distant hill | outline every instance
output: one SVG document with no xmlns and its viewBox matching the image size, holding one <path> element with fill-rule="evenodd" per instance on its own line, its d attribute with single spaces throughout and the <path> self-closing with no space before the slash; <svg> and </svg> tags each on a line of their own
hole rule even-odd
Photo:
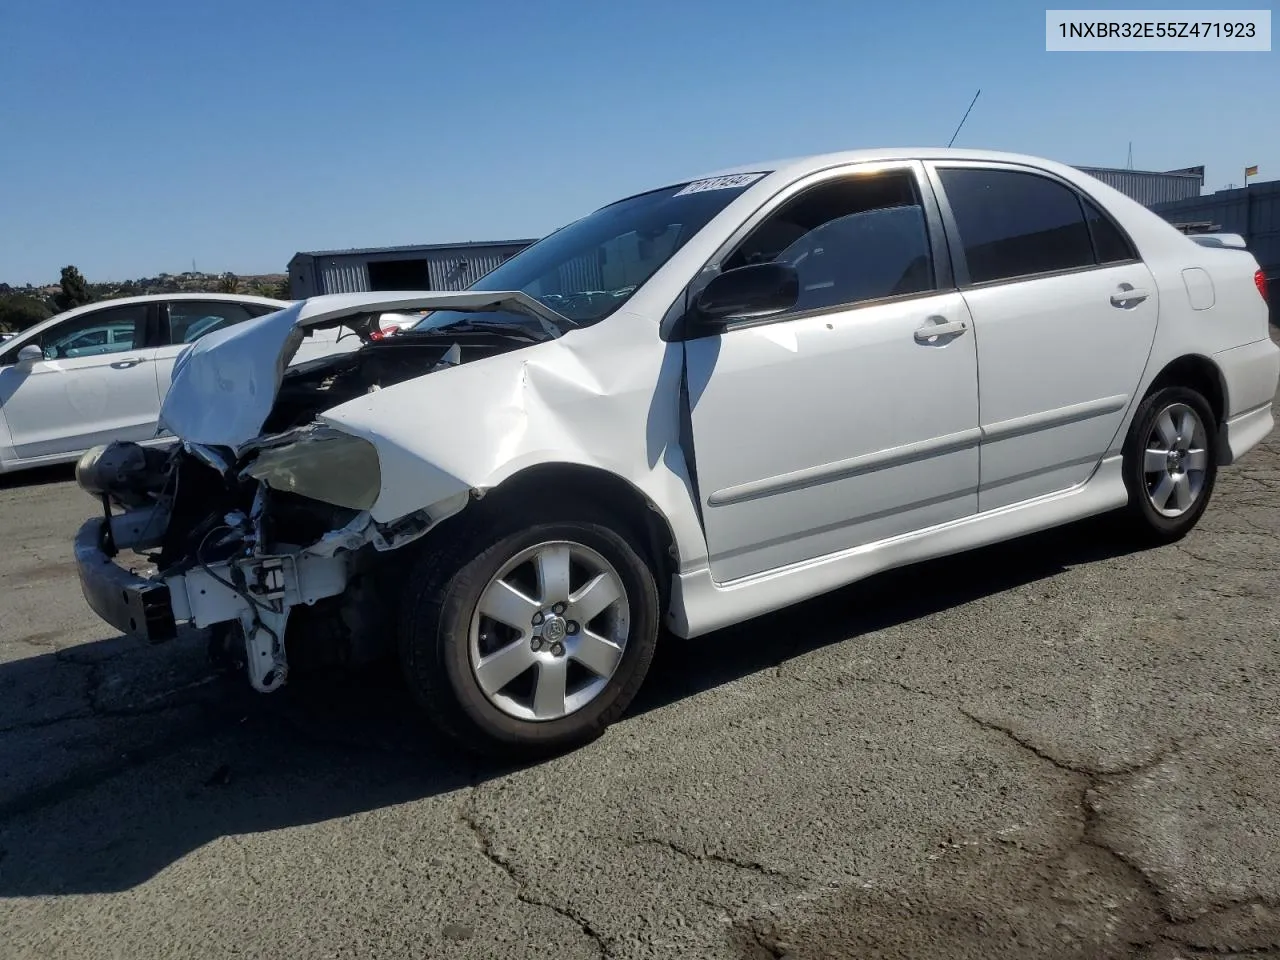
<svg viewBox="0 0 1280 960">
<path fill-rule="evenodd" d="M 288 274 L 280 273 L 240 276 L 229 273 L 213 274 L 188 272 L 180 274 L 167 274 L 131 280 L 84 284 L 89 303 L 125 297 L 173 293 L 238 293 L 288 299 Z M 57 298 L 63 290 L 59 284 L 13 286 L 0 282 L 0 331 L 8 332 L 23 329 L 58 312 Z"/>
</svg>

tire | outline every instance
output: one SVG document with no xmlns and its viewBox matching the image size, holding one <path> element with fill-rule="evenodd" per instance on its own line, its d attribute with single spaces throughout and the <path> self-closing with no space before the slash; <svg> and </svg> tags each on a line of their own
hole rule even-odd
<svg viewBox="0 0 1280 960">
<path fill-rule="evenodd" d="M 1185 386 L 1161 388 L 1144 399 L 1138 408 L 1123 450 L 1123 472 L 1129 500 L 1126 512 L 1132 532 L 1150 543 L 1171 543 L 1181 539 L 1196 525 L 1208 504 L 1216 482 L 1218 426 L 1210 406 L 1201 394 Z M 1155 453 L 1164 453 L 1163 466 L 1156 463 Z"/>
<path fill-rule="evenodd" d="M 536 507 L 536 516 L 464 528 L 450 536 L 446 554 L 427 553 L 415 568 L 403 596 L 399 651 L 406 683 L 437 728 L 467 753 L 503 759 L 529 759 L 574 748 L 595 739 L 625 712 L 644 679 L 654 655 L 659 627 L 659 597 L 653 574 L 635 537 L 603 513 L 582 504 Z M 579 602 L 556 614 L 550 605 L 565 593 L 553 586 L 544 591 L 538 568 L 554 571 L 548 579 L 560 584 L 561 558 L 567 553 L 571 559 L 569 583 Z M 556 677 L 566 676 L 562 716 L 554 712 Z M 582 588 L 594 579 L 610 589 L 593 595 Z M 593 617 L 592 610 L 616 591 L 619 598 Z M 527 661 L 531 665 L 504 684 L 498 681 Z M 576 612 L 589 619 L 590 631 L 573 619 Z M 612 646 L 598 644 L 594 637 L 618 641 Z M 502 622 L 481 612 L 498 609 Z M 594 661 L 594 671 L 585 667 L 578 657 Z M 542 696 L 544 676 L 552 692 Z M 506 588 L 514 585 L 519 595 L 513 599 Z M 505 664 L 493 657 L 498 652 L 508 659 Z M 478 679 L 484 671 L 489 689 Z M 613 673 L 601 675 L 613 663 Z"/>
</svg>

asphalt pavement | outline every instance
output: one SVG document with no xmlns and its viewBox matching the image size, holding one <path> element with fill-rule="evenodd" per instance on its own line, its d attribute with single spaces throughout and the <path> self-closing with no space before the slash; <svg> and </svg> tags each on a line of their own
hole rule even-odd
<svg viewBox="0 0 1280 960">
<path fill-rule="evenodd" d="M 440 751 L 391 674 L 305 678 L 268 697 L 212 672 L 198 636 L 152 647 L 116 637 L 86 609 L 74 575 L 70 538 L 95 507 L 61 469 L 0 482 L 0 956 L 7 958 L 191 957 L 384 958 L 1053 958 L 1280 957 L 1280 435 L 1225 471 L 1202 524 L 1179 545 L 1135 552 L 1105 518 L 894 573 L 696 642 L 667 641 L 631 714 L 593 745 L 541 765 L 501 770 L 461 762 Z"/>
</svg>

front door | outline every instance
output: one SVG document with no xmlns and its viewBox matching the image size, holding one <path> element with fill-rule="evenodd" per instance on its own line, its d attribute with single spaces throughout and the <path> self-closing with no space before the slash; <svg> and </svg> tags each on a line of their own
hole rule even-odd
<svg viewBox="0 0 1280 960">
<path fill-rule="evenodd" d="M 154 367 L 155 348 L 144 348 L 148 304 L 131 304 L 95 310 L 76 316 L 43 332 L 38 338 L 11 342 L 0 361 L 0 403 L 11 435 L 15 456 L 23 460 L 71 454 L 111 440 L 148 440 L 154 436 L 159 407 Z M 36 342 L 43 350 L 44 360 L 18 362 L 18 349 Z"/>
<path fill-rule="evenodd" d="M 801 280 L 800 302 L 787 314 L 731 325 L 722 333 L 688 341 L 685 346 L 696 474 L 713 578 L 727 582 L 972 515 L 977 511 L 979 417 L 975 340 L 964 298 L 945 281 L 950 269 L 935 261 L 933 241 L 940 229 L 918 166 L 909 163 L 827 175 L 777 204 L 722 263 L 725 269 L 770 259 L 795 265 Z M 932 336 L 929 329 L 941 325 L 949 332 Z"/>
</svg>

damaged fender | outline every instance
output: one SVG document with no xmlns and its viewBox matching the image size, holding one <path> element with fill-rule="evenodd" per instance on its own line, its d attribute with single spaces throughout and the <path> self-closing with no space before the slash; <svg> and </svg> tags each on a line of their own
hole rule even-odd
<svg viewBox="0 0 1280 960">
<path fill-rule="evenodd" d="M 466 507 L 470 494 L 487 492 L 528 467 L 551 464 L 582 465 L 611 473 L 633 486 L 664 519 L 672 533 L 682 569 L 705 561 L 705 545 L 680 444 L 679 415 L 682 348 L 656 339 L 652 323 L 638 316 L 616 315 L 607 342 L 597 341 L 590 329 L 387 387 L 325 411 L 318 418 L 322 423 L 371 442 L 378 449 L 381 478 L 380 494 L 368 514 L 379 526 L 426 512 L 432 525 Z M 619 348 L 617 333 L 630 328 L 627 345 Z"/>
</svg>

